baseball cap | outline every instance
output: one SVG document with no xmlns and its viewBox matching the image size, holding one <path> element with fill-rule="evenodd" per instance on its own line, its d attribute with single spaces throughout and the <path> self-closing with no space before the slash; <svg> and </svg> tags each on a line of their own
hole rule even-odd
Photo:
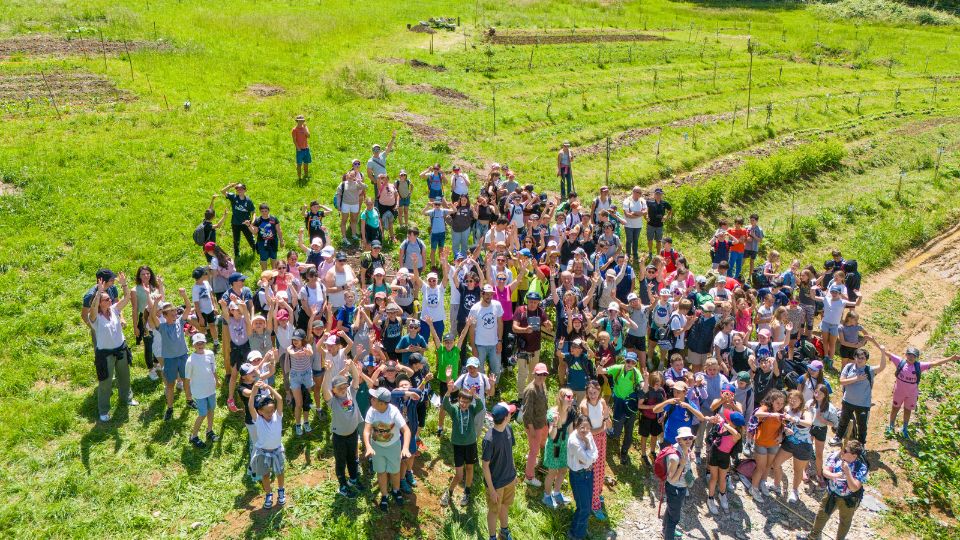
<svg viewBox="0 0 960 540">
<path fill-rule="evenodd" d="M 411 353 L 408 359 L 410 365 L 417 363 L 422 363 L 424 362 L 424 358 L 422 354 L 420 353 Z"/>
<path fill-rule="evenodd" d="M 159 311 L 161 312 L 165 312 L 170 310 L 174 310 L 176 308 L 169 302 L 161 302 L 159 305 Z"/>
<path fill-rule="evenodd" d="M 415 318 L 410 318 L 412 319 L 408 319 L 407 326 L 410 328 L 419 328 L 420 326 L 420 322 L 419 320 Z"/>
<path fill-rule="evenodd" d="M 765 328 L 758 331 L 758 335 L 761 335 L 767 338 L 771 338 L 772 334 L 770 330 Z"/>
<path fill-rule="evenodd" d="M 619 303 L 615 301 L 611 301 L 608 306 L 608 311 L 619 311 L 620 307 Z"/>
<path fill-rule="evenodd" d="M 370 243 L 371 249 L 376 248 L 381 248 L 382 246 L 381 242 L 378 240 L 372 240 Z"/>
<path fill-rule="evenodd" d="M 736 386 L 732 384 L 728 383 L 726 383 L 722 385 L 721 390 L 721 394 L 724 393 L 728 393 L 735 394 L 736 392 Z"/>
<path fill-rule="evenodd" d="M 676 438 L 677 440 L 682 439 L 693 439 L 694 435 L 690 427 L 684 426 L 677 429 Z"/>
<path fill-rule="evenodd" d="M 817 371 L 821 371 L 823 368 L 823 364 L 822 362 L 818 360 L 813 360 L 815 361 L 811 361 L 808 365 L 808 369 L 810 370 Z"/>
<path fill-rule="evenodd" d="M 670 294 L 670 290 L 666 288 L 661 288 L 659 291 L 659 295 L 664 296 L 669 296 Z"/>
<path fill-rule="evenodd" d="M 373 275 L 385 275 L 385 270 L 382 268 L 377 268 L 373 271 Z"/>
<path fill-rule="evenodd" d="M 327 345 L 334 345 L 338 343 L 338 339 L 336 335 L 331 335 L 323 342 Z"/>
<path fill-rule="evenodd" d="M 455 337 L 453 333 L 448 332 L 444 334 L 442 339 L 445 341 L 452 341 L 456 338 Z"/>
<path fill-rule="evenodd" d="M 393 312 L 402 311 L 398 304 L 394 303 L 391 303 L 387 305 L 386 310 L 388 312 Z"/>
<path fill-rule="evenodd" d="M 427 280 L 434 279 L 438 279 L 438 275 L 434 272 L 431 272 L 427 274 L 426 278 Z"/>
<path fill-rule="evenodd" d="M 466 365 L 469 369 L 469 367 L 479 368 L 480 366 L 480 362 L 478 358 L 476 357 L 471 357 L 467 359 Z"/>
<path fill-rule="evenodd" d="M 336 387 L 350 383 L 346 376 L 341 375 L 337 375 L 332 379 L 331 386 Z"/>
<path fill-rule="evenodd" d="M 579 338 L 576 338 L 571 342 L 571 346 L 574 346 L 582 348 L 583 346 L 583 340 Z"/>
<path fill-rule="evenodd" d="M 206 242 L 203 247 L 204 247 L 204 251 L 213 251 L 216 246 L 215 242 Z"/>
<path fill-rule="evenodd" d="M 346 254 L 341 251 L 342 252 L 337 252 L 336 257 L 336 261 L 344 261 L 348 260 Z"/>
<path fill-rule="evenodd" d="M 688 388 L 687 384 L 683 381 L 676 381 L 673 385 L 673 390 L 677 391 L 677 390 L 685 392 L 689 389 Z"/>
<path fill-rule="evenodd" d="M 260 321 L 266 322 L 266 318 L 262 315 L 258 314 L 256 315 L 255 315 L 251 318 L 251 322 L 255 322 Z"/>
<path fill-rule="evenodd" d="M 626 362 L 632 362 L 636 363 L 638 360 L 638 356 L 635 352 L 629 351 L 625 354 L 625 358 L 624 356 Z"/>
<path fill-rule="evenodd" d="M 708 282 L 707 281 L 706 277 L 702 276 L 697 276 L 695 279 L 696 283 L 701 284 L 705 284 Z"/>
<path fill-rule="evenodd" d="M 96 274 L 96 278 L 105 282 L 110 280 L 115 279 L 116 275 L 112 270 L 103 268 L 97 271 Z"/>
<path fill-rule="evenodd" d="M 386 388 L 380 387 L 375 389 L 374 389 L 369 392 L 371 398 L 385 403 L 389 403 L 391 399 L 391 391 Z"/>
<path fill-rule="evenodd" d="M 728 419 L 734 426 L 738 427 L 742 427 L 747 424 L 743 414 L 737 411 L 730 413 Z"/>
<path fill-rule="evenodd" d="M 635 293 L 629 293 L 627 297 L 627 301 L 630 302 L 634 300 L 638 300 L 641 298 Z"/>
<path fill-rule="evenodd" d="M 312 247 L 316 246 L 318 247 L 322 247 L 322 243 L 320 239 L 318 238 L 313 238 L 311 241 L 310 246 Z M 321 253 L 322 255 L 322 250 Z"/>
<path fill-rule="evenodd" d="M 543 363 L 539 363 L 534 367 L 534 371 L 533 369 L 534 374 L 549 374 L 549 371 L 547 366 Z"/>
<path fill-rule="evenodd" d="M 276 312 L 276 316 L 275 314 L 277 320 L 289 320 L 289 312 L 284 309 L 280 309 Z"/>
<path fill-rule="evenodd" d="M 462 251 L 458 251 L 455 255 L 455 259 L 459 260 L 460 259 L 464 259 L 466 256 L 464 252 Z"/>
<path fill-rule="evenodd" d="M 259 360 L 263 358 L 262 354 L 258 351 L 255 350 L 248 353 L 246 360 L 248 362 L 253 362 L 257 360 Z"/>
<path fill-rule="evenodd" d="M 291 338 L 293 339 L 297 339 L 304 340 L 306 337 L 306 333 L 301 329 L 296 329 L 292 334 Z"/>
<path fill-rule="evenodd" d="M 296 116 L 295 120 L 299 122 L 301 121 L 305 121 L 305 116 L 302 114 L 300 114 Z"/>
<path fill-rule="evenodd" d="M 658 193 L 662 194 L 664 193 L 663 189 L 658 187 L 654 189 L 654 193 Z"/>
<path fill-rule="evenodd" d="M 248 278 L 243 273 L 235 272 L 229 276 L 228 281 L 230 284 L 234 283 L 238 281 L 244 282 Z"/>
<path fill-rule="evenodd" d="M 919 358 L 921 354 L 918 348 L 911 346 L 905 350 L 905 354 Z"/>
<path fill-rule="evenodd" d="M 312 328 L 321 328 L 325 326 L 324 320 L 320 319 L 315 319 L 312 324 Z"/>
<path fill-rule="evenodd" d="M 509 414 L 516 412 L 516 405 L 504 402 L 500 402 L 492 407 L 491 414 L 495 423 L 500 423 L 504 421 Z"/>
<path fill-rule="evenodd" d="M 535 291 L 531 291 L 527 293 L 526 298 L 528 300 L 538 300 L 536 301 L 542 300 L 542 297 L 539 292 Z"/>
<path fill-rule="evenodd" d="M 737 374 L 737 380 L 739 381 L 748 382 L 752 379 L 751 378 L 750 372 L 745 370 L 746 371 L 742 371 Z"/>
<path fill-rule="evenodd" d="M 716 305 L 711 302 L 706 302 L 701 306 L 703 311 L 708 312 L 714 312 L 715 310 L 715 306 Z"/>
<path fill-rule="evenodd" d="M 527 248 L 522 248 L 524 249 L 519 250 L 519 254 L 523 256 L 528 257 L 532 256 L 532 252 Z"/>
<path fill-rule="evenodd" d="M 842 288 L 838 285 L 833 284 L 829 288 L 829 292 L 833 293 L 834 292 L 840 293 L 842 292 Z"/>
<path fill-rule="evenodd" d="M 205 343 L 206 343 L 206 338 L 204 334 L 200 332 L 196 332 L 191 338 L 192 344 Z"/>
<path fill-rule="evenodd" d="M 330 257 L 334 255 L 335 251 L 335 249 L 331 246 L 325 246 L 321 251 L 321 256 L 326 257 Z"/>
<path fill-rule="evenodd" d="M 207 271 L 207 267 L 197 266 L 193 271 L 191 275 L 194 280 L 199 279 L 206 275 Z"/>
<path fill-rule="evenodd" d="M 482 292 L 487 293 L 492 293 L 494 292 L 494 288 L 491 285 L 487 284 L 483 286 Z"/>
</svg>

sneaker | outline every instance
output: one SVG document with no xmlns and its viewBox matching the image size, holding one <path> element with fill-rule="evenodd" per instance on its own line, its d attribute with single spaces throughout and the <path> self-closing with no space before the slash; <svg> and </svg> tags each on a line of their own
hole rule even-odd
<svg viewBox="0 0 960 540">
<path fill-rule="evenodd" d="M 404 503 L 404 499 L 403 495 L 401 491 L 397 491 L 393 493 L 393 495 L 394 503 L 399 506 L 402 506 Z"/>
<path fill-rule="evenodd" d="M 215 433 L 215 432 L 211 430 L 206 433 L 206 441 L 209 443 L 213 443 L 219 441 L 220 439 Z"/>
<path fill-rule="evenodd" d="M 607 516 L 606 515 L 602 509 L 598 509 L 593 511 L 593 516 L 598 520 L 602 521 L 606 521 L 607 520 Z"/>
<path fill-rule="evenodd" d="M 557 504 L 553 497 L 549 494 L 544 494 L 541 502 L 546 506 L 551 509 L 557 509 Z"/>
<path fill-rule="evenodd" d="M 781 498 L 782 498 L 786 491 L 785 486 L 781 485 L 774 484 L 772 488 L 772 492 L 776 497 Z"/>
<path fill-rule="evenodd" d="M 554 500 L 558 506 L 568 504 L 572 501 L 564 496 L 562 493 L 558 492 L 553 494 Z"/>
<path fill-rule="evenodd" d="M 379 509 L 384 512 L 388 511 L 389 506 L 388 499 L 386 495 L 382 495 L 379 502 Z"/>
<path fill-rule="evenodd" d="M 714 497 L 708 497 L 707 502 L 708 509 L 711 514 L 715 515 L 719 515 L 719 508 L 717 503 Z"/>
<path fill-rule="evenodd" d="M 751 487 L 750 489 L 750 493 L 757 503 L 759 503 L 763 502 L 764 498 L 761 492 L 755 487 Z"/>
<path fill-rule="evenodd" d="M 538 487 L 542 487 L 542 482 L 535 477 L 531 478 L 525 479 L 525 483 L 530 486 L 540 488 Z"/>
<path fill-rule="evenodd" d="M 347 485 L 342 485 L 344 486 L 340 486 L 337 492 L 337 495 L 350 499 L 353 499 L 357 497 L 357 493 Z"/>
<path fill-rule="evenodd" d="M 169 421 L 171 420 L 173 416 L 173 412 L 174 412 L 172 408 L 167 408 L 164 415 L 164 421 Z"/>
<path fill-rule="evenodd" d="M 264 501 L 263 507 L 264 509 L 268 509 L 272 508 L 273 504 L 273 492 L 266 494 Z"/>
<path fill-rule="evenodd" d="M 901 434 L 903 439 L 910 440 L 910 436 L 907 427 L 903 427 Z"/>
<path fill-rule="evenodd" d="M 206 447 L 205 443 L 197 436 L 195 435 L 189 439 L 189 441 L 195 448 L 202 449 Z"/>
<path fill-rule="evenodd" d="M 413 470 L 408 470 L 405 475 L 405 479 L 407 482 L 411 487 L 415 487 L 417 484 L 417 482 L 412 471 Z"/>
<path fill-rule="evenodd" d="M 798 490 L 790 490 L 790 492 L 787 499 L 787 502 L 791 504 L 797 503 L 799 500 L 799 495 L 797 491 Z"/>
<path fill-rule="evenodd" d="M 444 430 L 442 427 L 438 427 L 435 433 L 438 438 L 442 436 L 443 434 Z"/>
<path fill-rule="evenodd" d="M 236 405 L 234 400 L 235 399 L 231 398 L 227 400 L 227 405 L 230 412 L 239 412 L 240 410 Z"/>
<path fill-rule="evenodd" d="M 312 432 L 312 427 L 311 427 L 309 422 L 305 422 L 303 425 L 303 430 L 305 433 L 309 433 Z"/>
<path fill-rule="evenodd" d="M 156 368 L 151 368 L 148 374 L 148 378 L 153 381 L 155 381 L 159 379 L 159 375 L 157 373 Z"/>
<path fill-rule="evenodd" d="M 99 416 L 99 421 L 102 422 L 107 422 L 110 420 L 111 416 L 108 414 L 104 414 Z"/>
<path fill-rule="evenodd" d="M 140 404 L 138 401 L 132 398 L 131 398 L 127 400 L 127 405 L 133 407 L 139 406 Z"/>
<path fill-rule="evenodd" d="M 646 456 L 648 455 L 643 455 L 642 457 L 642 461 L 645 467 L 650 467 L 652 466 L 650 459 Z"/>
<path fill-rule="evenodd" d="M 895 428 L 891 425 L 886 428 L 884 432 L 885 438 L 890 439 L 894 438 L 896 436 L 895 432 Z"/>
<path fill-rule="evenodd" d="M 445 490 L 439 501 L 440 506 L 445 508 L 448 507 L 450 503 L 451 495 L 449 490 Z"/>
<path fill-rule="evenodd" d="M 626 466 L 630 465 L 630 460 L 629 456 L 624 454 L 620 456 L 620 462 L 621 466 Z"/>
<path fill-rule="evenodd" d="M 400 480 L 400 490 L 404 493 L 411 494 L 413 490 L 407 481 L 406 478 L 404 478 Z"/>
<path fill-rule="evenodd" d="M 285 492 L 285 488 L 278 488 L 278 493 L 277 504 L 281 506 L 285 504 L 286 500 Z"/>
<path fill-rule="evenodd" d="M 295 427 L 295 435 L 298 436 L 302 436 L 303 434 L 303 428 L 301 424 L 296 424 Z"/>
<path fill-rule="evenodd" d="M 511 532 L 507 529 L 501 528 L 499 532 L 499 540 L 513 540 L 513 538 Z"/>
<path fill-rule="evenodd" d="M 215 355 L 219 353 L 220 347 L 220 342 L 218 341 L 214 341 L 213 346 L 213 351 Z"/>
<path fill-rule="evenodd" d="M 770 496 L 770 490 L 768 484 L 764 480 L 760 485 L 760 489 L 761 493 L 765 496 Z"/>
<path fill-rule="evenodd" d="M 459 501 L 460 506 L 465 507 L 469 505 L 471 500 L 470 498 L 470 494 L 468 492 L 464 491 Z"/>
<path fill-rule="evenodd" d="M 726 512 L 729 511 L 729 506 L 726 494 L 722 492 L 719 496 L 720 508 L 721 506 L 722 510 Z"/>
<path fill-rule="evenodd" d="M 195 401 L 192 399 L 190 399 L 186 401 L 187 406 L 195 411 L 197 408 Z"/>
<path fill-rule="evenodd" d="M 698 449 L 695 454 L 695 462 L 697 466 L 703 465 L 702 464 L 702 458 L 701 453 Z"/>
<path fill-rule="evenodd" d="M 676 528 L 674 535 L 674 537 L 678 539 L 683 538 L 683 533 L 681 530 L 677 529 Z"/>
<path fill-rule="evenodd" d="M 829 445 L 832 446 L 839 446 L 842 442 L 841 438 L 839 436 L 835 436 L 829 441 Z"/>
<path fill-rule="evenodd" d="M 726 482 L 727 484 L 727 491 L 736 491 L 736 485 L 737 485 L 730 476 L 727 476 Z"/>
<path fill-rule="evenodd" d="M 358 479 L 348 479 L 348 486 L 357 491 L 361 491 L 367 489 L 367 485 Z"/>
</svg>

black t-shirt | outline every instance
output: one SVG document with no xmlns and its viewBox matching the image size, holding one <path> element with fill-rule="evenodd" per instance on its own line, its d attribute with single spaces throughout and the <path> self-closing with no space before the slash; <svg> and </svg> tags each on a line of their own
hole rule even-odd
<svg viewBox="0 0 960 540">
<path fill-rule="evenodd" d="M 752 354 L 749 348 L 745 348 L 743 351 L 738 351 L 734 348 L 730 348 L 729 355 L 733 367 L 736 372 L 749 371 L 750 369 L 748 359 Z"/>
<path fill-rule="evenodd" d="M 455 232 L 462 232 L 469 229 L 473 222 L 473 213 L 471 208 L 467 206 L 458 206 L 451 215 L 450 220 L 451 229 Z"/>
<path fill-rule="evenodd" d="M 783 359 L 778 359 L 780 370 L 780 375 L 775 377 L 773 369 L 769 372 L 764 372 L 762 369 L 758 368 L 754 375 L 754 389 L 756 393 L 756 402 L 761 402 L 768 392 L 773 389 L 782 387 L 781 381 L 783 377 L 784 363 Z"/>
<path fill-rule="evenodd" d="M 364 272 L 365 279 L 368 281 L 372 280 L 373 271 L 378 268 L 385 268 L 385 257 L 381 252 L 377 257 L 373 257 L 371 253 L 365 253 L 361 258 L 360 265 Z"/>
<path fill-rule="evenodd" d="M 485 433 L 482 442 L 482 460 L 489 463 L 491 478 L 494 489 L 499 489 L 508 485 L 518 477 L 513 457 L 513 448 L 515 441 L 511 426 L 507 425 L 502 432 L 492 427 Z"/>
<path fill-rule="evenodd" d="M 261 242 L 267 246 L 274 246 L 278 245 L 278 220 L 274 215 L 270 215 L 266 218 L 258 216 L 252 223 L 258 229 L 257 234 L 257 242 Z"/>
<path fill-rule="evenodd" d="M 309 232 L 309 239 L 325 235 L 322 230 L 323 220 L 326 214 L 321 210 L 315 212 L 309 211 L 305 217 L 305 225 Z"/>
<path fill-rule="evenodd" d="M 212 222 L 205 220 L 203 222 L 203 239 L 204 243 L 212 242 L 216 243 L 216 230 Z"/>
<path fill-rule="evenodd" d="M 667 212 L 672 210 L 672 206 L 666 201 L 647 200 L 648 214 L 648 226 L 653 227 L 663 227 L 663 218 Z"/>
<path fill-rule="evenodd" d="M 489 224 L 496 219 L 496 215 L 490 206 L 486 205 L 482 205 L 478 207 L 477 219 L 486 223 Z"/>
<path fill-rule="evenodd" d="M 251 426 L 254 422 L 249 410 L 248 401 L 250 395 L 244 395 L 243 391 L 248 389 L 251 393 L 255 391 L 252 383 L 239 382 L 236 391 L 238 403 L 243 407 L 245 418 L 244 423 Z"/>
<path fill-rule="evenodd" d="M 394 352 L 403 334 L 403 329 L 406 325 L 406 317 L 402 316 L 400 319 L 394 320 L 388 317 L 382 324 L 382 344 L 385 351 Z"/>
<path fill-rule="evenodd" d="M 226 198 L 230 201 L 232 210 L 231 223 L 234 225 L 243 225 L 243 222 L 250 219 L 255 209 L 254 203 L 252 201 L 249 197 L 240 198 L 236 193 L 227 193 Z"/>
<path fill-rule="evenodd" d="M 650 406 L 655 406 L 666 400 L 666 393 L 664 389 L 649 388 L 643 398 L 643 404 Z M 656 413 L 652 413 L 652 409 L 643 409 L 642 414 L 647 418 L 656 418 Z"/>
<path fill-rule="evenodd" d="M 514 320 L 521 326 L 530 326 L 533 331 L 528 334 L 517 334 L 517 337 L 521 339 L 523 344 L 523 351 L 532 353 L 540 350 L 541 346 L 541 331 L 543 322 L 547 319 L 543 308 L 540 305 L 535 312 L 528 312 L 527 306 L 520 306 L 514 314 Z"/>
<path fill-rule="evenodd" d="M 652 299 L 651 300 L 647 284 L 652 283 L 655 294 L 658 292 L 658 284 L 655 278 L 645 277 L 639 281 L 638 288 L 639 288 L 638 295 L 640 296 L 642 305 L 649 305 L 656 301 L 656 298 Z"/>
<path fill-rule="evenodd" d="M 458 323 L 461 323 L 465 321 L 473 305 L 480 300 L 482 290 L 481 287 L 476 287 L 470 291 L 466 285 L 462 285 L 459 287 L 460 297 L 460 302 L 457 317 Z M 458 324 L 458 326 L 462 326 L 462 324 Z"/>
<path fill-rule="evenodd" d="M 85 293 L 82 299 L 82 305 L 86 308 L 97 308 L 99 305 L 91 305 L 97 290 L 97 285 L 94 285 Z M 111 286 L 105 289 L 113 302 L 117 300 L 119 292 L 116 286 Z"/>
</svg>

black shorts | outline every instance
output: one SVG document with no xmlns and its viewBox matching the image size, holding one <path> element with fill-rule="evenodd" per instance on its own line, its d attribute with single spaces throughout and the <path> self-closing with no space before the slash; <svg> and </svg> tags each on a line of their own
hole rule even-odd
<svg viewBox="0 0 960 540">
<path fill-rule="evenodd" d="M 202 313 L 202 317 L 206 325 L 208 326 L 216 323 L 217 315 L 215 311 L 212 311 L 208 313 Z"/>
<path fill-rule="evenodd" d="M 474 444 L 460 445 L 453 444 L 453 449 L 454 463 L 455 467 L 461 467 L 466 464 L 473 465 L 477 463 L 477 446 L 475 442 Z"/>
<path fill-rule="evenodd" d="M 729 469 L 731 462 L 731 453 L 721 451 L 716 448 L 712 448 L 709 453 L 708 466 L 715 466 L 721 469 Z"/>
<path fill-rule="evenodd" d="M 238 369 L 247 359 L 247 355 L 251 352 L 251 347 L 249 342 L 239 345 L 231 342 L 230 357 L 230 363 L 233 368 Z"/>
<path fill-rule="evenodd" d="M 815 455 L 814 449 L 812 443 L 793 443 L 785 438 L 781 444 L 781 450 L 788 452 L 797 460 L 806 461 L 810 461 L 814 459 Z"/>
<path fill-rule="evenodd" d="M 821 442 L 825 442 L 827 437 L 828 431 L 827 426 L 812 426 L 810 429 L 811 436 L 816 440 Z"/>
<path fill-rule="evenodd" d="M 628 333 L 625 338 L 624 345 L 625 348 L 638 350 L 642 352 L 646 352 L 646 338 L 642 336 L 635 336 Z"/>
<path fill-rule="evenodd" d="M 663 432 L 663 428 L 657 418 L 651 418 L 641 415 L 638 421 L 638 435 L 641 437 L 646 437 L 650 436 L 657 437 Z"/>
<path fill-rule="evenodd" d="M 841 345 L 839 347 L 839 354 L 840 358 L 845 359 L 854 359 L 855 353 L 857 349 Z"/>
<path fill-rule="evenodd" d="M 747 250 L 745 249 L 743 253 L 744 253 L 744 260 L 753 259 L 755 259 L 757 255 L 757 251 L 755 250 Z"/>
</svg>

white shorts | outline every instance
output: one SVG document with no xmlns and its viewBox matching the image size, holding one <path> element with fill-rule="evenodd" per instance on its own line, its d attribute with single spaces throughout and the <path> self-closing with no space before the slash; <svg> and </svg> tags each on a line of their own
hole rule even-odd
<svg viewBox="0 0 960 540">
<path fill-rule="evenodd" d="M 340 212 L 346 214 L 356 214 L 360 212 L 360 203 L 354 204 L 350 204 L 342 203 L 340 208 Z"/>
</svg>

